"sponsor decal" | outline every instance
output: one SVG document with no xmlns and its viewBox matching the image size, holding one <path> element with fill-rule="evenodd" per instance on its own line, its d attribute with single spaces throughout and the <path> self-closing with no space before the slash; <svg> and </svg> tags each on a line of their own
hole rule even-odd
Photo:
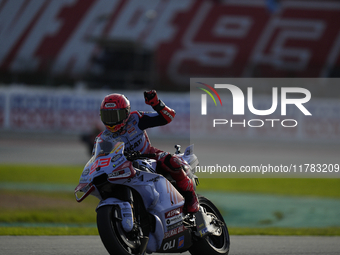
<svg viewBox="0 0 340 255">
<path fill-rule="evenodd" d="M 183 224 L 182 221 L 180 222 L 178 222 L 171 225 L 167 226 L 167 229 L 168 231 L 176 228 L 182 225 Z"/>
<path fill-rule="evenodd" d="M 163 110 L 161 111 L 163 115 L 165 115 L 171 119 L 172 121 L 174 117 L 167 111 L 165 110 Z"/>
<path fill-rule="evenodd" d="M 183 247 L 184 247 L 184 236 L 182 236 L 178 238 L 178 243 L 177 248 L 179 249 Z"/>
<path fill-rule="evenodd" d="M 129 137 L 132 137 L 137 134 L 137 131 L 132 132 L 134 133 L 129 134 Z"/>
<path fill-rule="evenodd" d="M 116 154 L 123 148 L 124 144 L 123 142 L 118 142 L 115 147 L 114 147 L 110 153 L 116 153 Z"/>
<path fill-rule="evenodd" d="M 208 232 L 208 230 L 205 226 L 205 228 L 199 231 L 201 237 Z"/>
<path fill-rule="evenodd" d="M 119 160 L 122 156 L 122 154 L 118 154 L 118 155 L 113 156 L 111 160 L 111 162 L 114 162 Z"/>
<path fill-rule="evenodd" d="M 176 228 L 169 231 L 164 234 L 164 239 L 171 237 L 180 233 L 184 231 L 185 229 L 183 225 L 181 226 Z"/>
<path fill-rule="evenodd" d="M 88 177 L 81 177 L 80 180 L 80 182 L 87 182 L 88 181 Z"/>
<path fill-rule="evenodd" d="M 115 168 L 123 163 L 125 160 L 126 159 L 122 158 L 120 159 L 113 164 L 112 167 Z"/>
<path fill-rule="evenodd" d="M 127 177 L 131 175 L 131 172 L 129 168 L 123 168 L 125 169 L 113 171 L 112 173 L 108 175 L 108 178 L 112 179 L 117 178 L 122 178 Z"/>
<path fill-rule="evenodd" d="M 105 106 L 107 108 L 115 108 L 116 106 L 116 104 L 114 103 L 106 103 Z"/>
<path fill-rule="evenodd" d="M 183 217 L 182 219 L 182 215 L 179 215 L 175 216 L 166 220 L 166 225 L 168 226 L 175 223 L 182 221 Z"/>
<path fill-rule="evenodd" d="M 133 131 L 133 132 L 129 134 L 129 137 L 132 137 L 137 134 L 137 131 Z"/>
<path fill-rule="evenodd" d="M 179 215 L 182 211 L 182 207 L 178 208 L 172 210 L 165 213 L 165 218 L 168 219 L 166 218 L 171 218 L 171 217 Z"/>
<path fill-rule="evenodd" d="M 83 171 L 82 176 L 85 176 L 89 174 L 90 170 L 87 168 Z"/>
<path fill-rule="evenodd" d="M 173 240 L 166 242 L 163 246 L 163 251 L 170 250 L 168 249 L 173 249 L 175 246 L 176 239 L 173 239 Z"/>
<path fill-rule="evenodd" d="M 105 140 L 106 140 L 110 137 L 112 136 L 112 132 L 111 132 L 107 130 L 106 130 L 102 133 L 101 137 L 103 137 L 104 139 Z M 103 138 L 99 138 L 101 139 Z"/>
<path fill-rule="evenodd" d="M 166 152 L 161 153 L 158 157 L 158 161 L 159 160 L 168 155 L 170 153 Z"/>
<path fill-rule="evenodd" d="M 140 139 L 132 144 L 128 147 L 127 148 L 128 151 L 131 151 L 138 147 L 142 142 L 143 138 L 140 138 Z"/>
<path fill-rule="evenodd" d="M 130 134 L 134 131 L 135 131 L 135 128 L 133 127 L 129 129 L 128 130 L 129 135 Z"/>
</svg>

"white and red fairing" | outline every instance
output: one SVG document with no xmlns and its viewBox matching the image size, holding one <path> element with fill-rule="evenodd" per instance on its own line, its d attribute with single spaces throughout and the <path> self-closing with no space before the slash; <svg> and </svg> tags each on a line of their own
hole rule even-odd
<svg viewBox="0 0 340 255">
<path fill-rule="evenodd" d="M 154 173 L 141 171 L 132 167 L 132 163 L 125 158 L 124 153 L 124 143 L 120 142 L 105 142 L 105 146 L 101 142 L 96 144 L 95 153 L 84 168 L 78 185 L 75 190 L 77 201 L 80 202 L 86 198 L 90 193 L 101 200 L 100 194 L 96 189 L 92 182 L 95 177 L 106 173 L 108 177 L 108 181 L 115 184 L 122 184 L 130 187 L 138 191 L 142 196 L 146 208 L 150 210 L 157 206 L 157 211 L 161 211 L 177 206 L 175 205 L 183 206 L 184 202 L 184 199 L 181 195 L 169 181 L 161 175 Z M 78 191 L 85 193 L 80 197 L 77 196 Z M 108 152 L 102 149 L 106 146 L 110 147 Z M 152 164 L 156 165 L 156 161 L 150 160 Z"/>
<path fill-rule="evenodd" d="M 83 171 L 78 185 L 75 190 L 76 199 L 79 203 L 86 198 L 90 194 L 96 196 L 100 201 L 97 209 L 102 206 L 116 204 L 122 207 L 125 202 L 113 197 L 103 200 L 95 185 L 92 183 L 94 178 L 103 174 L 107 174 L 107 180 L 111 183 L 125 185 L 130 187 L 137 191 L 142 197 L 146 210 L 154 216 L 155 220 L 155 233 L 150 233 L 147 251 L 154 251 L 159 249 L 163 239 L 169 238 L 186 230 L 182 223 L 183 215 L 182 211 L 184 204 L 184 198 L 168 180 L 163 176 L 150 171 L 143 171 L 133 168 L 132 163 L 125 158 L 124 153 L 124 142 L 104 141 L 96 144 L 95 153 L 86 165 Z M 148 159 L 149 167 L 155 169 L 156 161 Z M 78 197 L 79 192 L 83 192 L 82 196 Z"/>
<path fill-rule="evenodd" d="M 99 193 L 96 189 L 92 182 L 95 177 L 106 173 L 109 181 L 114 181 L 133 177 L 136 173 L 135 169 L 132 167 L 132 163 L 126 160 L 124 156 L 124 143 L 120 142 L 112 142 L 102 141 L 97 143 L 94 154 L 85 166 L 79 181 L 78 185 L 75 189 L 76 198 L 79 203 L 86 198 L 91 193 L 99 199 L 101 200 Z M 80 197 L 77 196 L 78 192 L 83 192 L 84 194 Z"/>
</svg>

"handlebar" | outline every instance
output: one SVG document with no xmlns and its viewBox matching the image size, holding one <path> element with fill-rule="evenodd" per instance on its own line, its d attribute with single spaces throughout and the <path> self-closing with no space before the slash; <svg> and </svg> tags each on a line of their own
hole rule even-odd
<svg viewBox="0 0 340 255">
<path fill-rule="evenodd" d="M 143 154 L 142 154 L 138 151 L 133 151 L 131 152 L 125 152 L 124 155 L 127 159 L 127 160 L 132 161 L 137 159 L 146 158 L 151 158 L 156 157 L 156 154 L 155 153 Z"/>
<path fill-rule="evenodd" d="M 141 154 L 141 157 L 145 157 L 150 158 L 156 157 L 156 154 L 155 153 L 152 153 L 148 154 Z"/>
</svg>

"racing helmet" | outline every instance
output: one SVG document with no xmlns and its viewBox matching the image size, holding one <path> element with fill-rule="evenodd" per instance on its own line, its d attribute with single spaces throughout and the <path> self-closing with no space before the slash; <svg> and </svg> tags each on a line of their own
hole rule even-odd
<svg viewBox="0 0 340 255">
<path fill-rule="evenodd" d="M 100 112 L 101 119 L 103 123 L 106 127 L 108 129 L 112 132 L 116 132 L 123 128 L 127 121 L 130 115 L 130 103 L 129 101 L 124 95 L 115 93 L 114 94 L 110 94 L 105 97 L 101 103 Z"/>
</svg>

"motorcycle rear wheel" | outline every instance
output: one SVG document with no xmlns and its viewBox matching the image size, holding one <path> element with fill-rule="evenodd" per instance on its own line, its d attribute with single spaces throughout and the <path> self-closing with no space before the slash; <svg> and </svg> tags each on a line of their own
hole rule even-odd
<svg viewBox="0 0 340 255">
<path fill-rule="evenodd" d="M 228 229 L 223 218 L 221 214 L 215 205 L 208 199 L 201 195 L 198 195 L 199 202 L 201 207 L 205 208 L 208 213 L 213 214 L 216 218 L 224 223 L 224 227 L 221 227 L 221 231 L 219 236 L 213 235 L 209 235 L 203 238 L 199 238 L 196 242 L 195 240 L 193 244 L 188 251 L 193 255 L 209 254 L 210 255 L 226 255 L 229 253 L 230 243 L 230 239 Z"/>
<path fill-rule="evenodd" d="M 115 206 L 104 206 L 97 209 L 97 225 L 99 234 L 102 241 L 107 251 L 111 254 L 120 254 L 124 255 L 139 254 L 140 241 L 138 239 L 133 233 L 129 233 L 125 232 L 122 226 L 118 216 L 118 212 Z"/>
</svg>

